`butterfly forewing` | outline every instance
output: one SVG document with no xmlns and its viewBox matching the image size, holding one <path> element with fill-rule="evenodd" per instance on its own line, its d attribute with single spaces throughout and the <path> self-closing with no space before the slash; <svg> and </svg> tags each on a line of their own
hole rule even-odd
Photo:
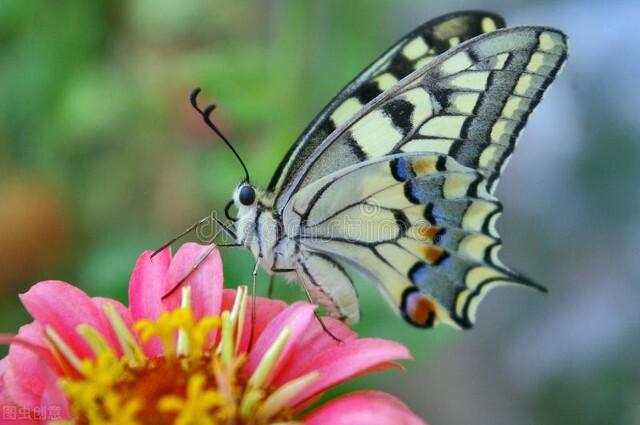
<svg viewBox="0 0 640 425">
<path fill-rule="evenodd" d="M 278 195 L 284 187 L 288 185 L 293 175 L 300 169 L 311 154 L 331 133 L 364 107 L 368 103 L 409 74 L 431 62 L 434 58 L 460 43 L 486 32 L 492 31 L 505 26 L 504 20 L 500 16 L 485 12 L 457 12 L 437 18 L 422 25 L 403 37 L 369 66 L 350 83 L 317 115 L 290 149 L 273 176 L 267 190 Z"/>
<path fill-rule="evenodd" d="M 489 189 L 493 189 L 502 167 L 513 151 L 517 138 L 531 113 L 566 59 L 566 40 L 563 34 L 554 30 L 537 27 L 518 27 L 484 34 L 449 51 L 428 65 L 410 75 L 361 110 L 328 138 L 316 149 L 296 175 L 281 197 L 285 199 L 301 188 L 323 176 L 339 170 L 349 165 L 397 152 L 436 152 L 448 154 L 463 164 L 477 169 L 489 179 Z"/>
</svg>

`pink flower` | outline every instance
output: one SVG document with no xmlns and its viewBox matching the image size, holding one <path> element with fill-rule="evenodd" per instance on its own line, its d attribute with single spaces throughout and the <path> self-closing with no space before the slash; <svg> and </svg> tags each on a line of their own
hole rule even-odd
<svg viewBox="0 0 640 425">
<path fill-rule="evenodd" d="M 191 270 L 209 247 L 186 243 L 172 258 L 169 248 L 151 259 L 151 252 L 144 252 L 139 258 L 130 280 L 128 308 L 114 300 L 90 297 L 80 290 L 64 282 L 46 281 L 35 285 L 20 298 L 35 321 L 20 328 L 17 336 L 2 338 L 11 342 L 8 356 L 0 360 L 0 402 L 3 418 L 14 424 L 46 423 L 56 420 L 75 419 L 76 423 L 115 424 L 194 424 L 237 423 L 254 424 L 294 421 L 311 424 L 423 424 L 405 405 L 391 395 L 373 391 L 362 391 L 340 397 L 304 413 L 319 400 L 324 391 L 356 376 L 394 366 L 391 361 L 411 358 L 405 346 L 388 340 L 360 338 L 342 322 L 329 318 L 323 319 L 332 334 L 339 338 L 341 343 L 328 336 L 314 316 L 315 306 L 301 301 L 288 306 L 282 302 L 257 297 L 254 328 L 246 287 L 231 290 L 223 289 L 222 263 L 215 249 L 196 270 Z M 182 280 L 182 288 L 163 300 L 163 295 Z"/>
</svg>

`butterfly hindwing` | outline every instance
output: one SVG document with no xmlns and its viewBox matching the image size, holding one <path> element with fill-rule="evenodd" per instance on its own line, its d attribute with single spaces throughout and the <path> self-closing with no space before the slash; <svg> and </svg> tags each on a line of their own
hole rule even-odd
<svg viewBox="0 0 640 425">
<path fill-rule="evenodd" d="M 302 167 L 306 158 L 337 128 L 345 122 L 372 100 L 400 80 L 454 46 L 483 33 L 505 27 L 505 22 L 500 16 L 486 12 L 467 11 L 453 13 L 439 17 L 420 26 L 398 41 L 355 78 L 318 114 L 292 146 L 274 174 L 267 190 L 277 195 L 290 181 L 291 177 Z"/>
<path fill-rule="evenodd" d="M 497 283 L 529 284 L 526 280 L 506 268 L 497 257 L 501 242 L 494 227 L 501 210 L 500 203 L 486 190 L 486 180 L 476 171 L 460 164 L 452 158 L 442 154 L 401 153 L 355 165 L 314 182 L 299 192 L 285 212 L 284 221 L 299 227 L 298 237 L 302 246 L 312 252 L 322 252 L 353 266 L 377 282 L 390 301 L 413 324 L 426 327 L 441 321 L 468 328 L 474 321 L 476 303 Z"/>
</svg>

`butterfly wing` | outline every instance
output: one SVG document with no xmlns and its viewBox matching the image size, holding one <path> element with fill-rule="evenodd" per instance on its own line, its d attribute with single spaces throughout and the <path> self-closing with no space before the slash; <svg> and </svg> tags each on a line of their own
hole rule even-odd
<svg viewBox="0 0 640 425">
<path fill-rule="evenodd" d="M 453 46 L 476 36 L 505 26 L 505 22 L 500 16 L 486 12 L 467 11 L 453 13 L 439 17 L 420 26 L 399 40 L 352 81 L 318 114 L 292 146 L 278 167 L 271 180 L 267 190 L 278 195 L 283 187 L 287 185 L 291 178 L 303 165 L 306 159 L 333 131 L 381 93 L 412 72 L 428 63 L 436 57 Z"/>
<path fill-rule="evenodd" d="M 410 76 L 368 105 L 318 147 L 303 170 L 293 181 L 291 202 L 284 208 L 283 219 L 287 229 L 296 229 L 296 236 L 307 250 L 322 252 L 352 264 L 379 284 L 392 302 L 412 324 L 427 326 L 441 320 L 466 328 L 473 324 L 476 306 L 488 290 L 499 284 L 509 283 L 535 285 L 505 267 L 496 257 L 501 243 L 494 224 L 502 209 L 493 192 L 497 178 L 530 114 L 564 62 L 567 49 L 565 36 L 560 31 L 538 27 L 518 27 L 482 35 L 457 47 Z M 375 208 L 376 214 L 366 214 L 366 208 Z"/>
<path fill-rule="evenodd" d="M 396 84 L 354 115 L 317 147 L 280 195 L 276 207 L 281 210 L 294 193 L 315 180 L 353 164 L 398 152 L 439 152 L 448 154 L 462 164 L 479 170 L 489 181 L 489 190 L 493 191 L 499 174 L 513 151 L 518 137 L 528 118 L 565 61 L 567 53 L 566 36 L 557 30 L 540 27 L 516 27 L 483 34 L 450 50 Z"/>
<path fill-rule="evenodd" d="M 285 210 L 284 221 L 299 230 L 296 238 L 307 251 L 323 253 L 353 266 L 376 282 L 393 305 L 414 325 L 426 327 L 440 321 L 467 328 L 474 322 L 475 308 L 482 297 L 497 284 L 515 284 L 534 285 L 502 264 L 497 256 L 501 243 L 494 224 L 502 210 L 500 203 L 487 189 L 487 180 L 477 171 L 460 164 L 452 158 L 442 154 L 400 153 L 357 164 L 314 182 L 297 194 Z"/>
</svg>

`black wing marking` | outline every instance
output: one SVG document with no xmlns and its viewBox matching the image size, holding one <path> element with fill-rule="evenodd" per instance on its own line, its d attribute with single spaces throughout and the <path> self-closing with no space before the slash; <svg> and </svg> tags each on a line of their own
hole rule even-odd
<svg viewBox="0 0 640 425">
<path fill-rule="evenodd" d="M 276 170 L 266 190 L 277 195 L 280 190 L 302 166 L 305 161 L 327 136 L 360 109 L 395 83 L 457 44 L 479 35 L 506 26 L 503 18 L 493 13 L 474 11 L 464 11 L 445 15 L 425 23 L 403 37 L 371 64 L 335 96 L 331 101 L 312 121 L 293 144 Z"/>
<path fill-rule="evenodd" d="M 356 163 L 400 152 L 431 152 L 447 154 L 462 164 L 475 169 L 488 180 L 488 189 L 492 192 L 500 172 L 513 151 L 518 137 L 528 118 L 559 71 L 567 56 L 566 36 L 558 30 L 541 27 L 516 27 L 483 34 L 447 52 L 401 81 L 354 115 L 320 145 L 307 160 L 305 164 L 282 191 L 275 207 L 281 210 L 295 192 L 318 179 Z"/>
<path fill-rule="evenodd" d="M 464 328 L 472 327 L 477 305 L 489 289 L 500 284 L 517 284 L 541 288 L 506 267 L 498 258 L 501 242 L 495 226 L 502 209 L 500 203 L 488 192 L 486 179 L 476 171 L 462 165 L 445 154 L 402 153 L 357 164 L 319 180 L 299 191 L 286 210 L 283 219 L 286 227 L 299 229 L 295 237 L 308 252 L 322 252 L 332 258 L 351 264 L 377 284 L 408 321 L 417 326 L 428 327 L 440 321 Z"/>
</svg>

